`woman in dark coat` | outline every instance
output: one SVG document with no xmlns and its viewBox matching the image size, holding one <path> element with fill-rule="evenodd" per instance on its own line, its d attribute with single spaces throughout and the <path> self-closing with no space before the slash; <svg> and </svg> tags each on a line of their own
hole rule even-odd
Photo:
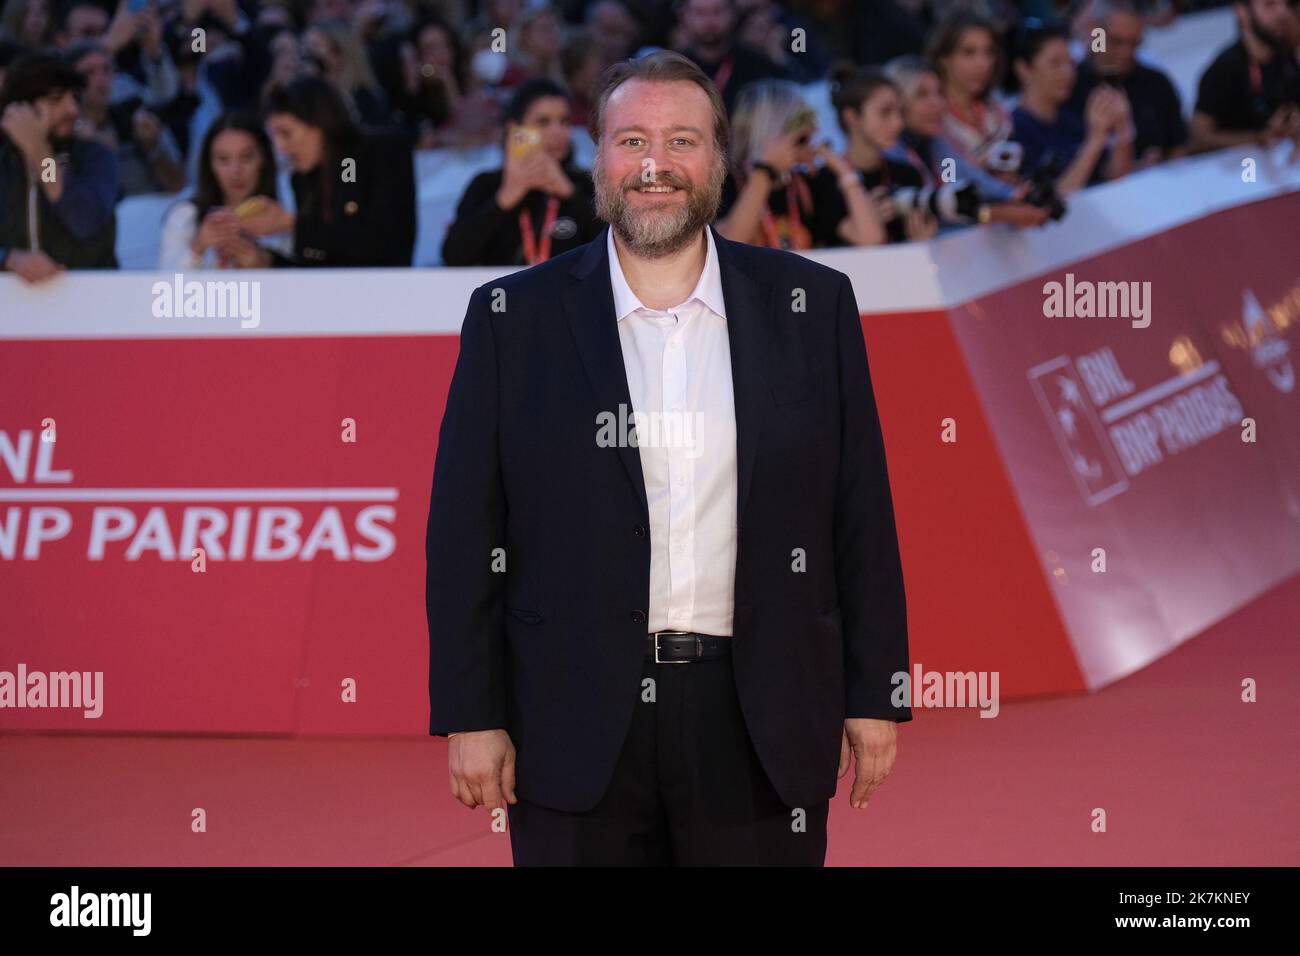
<svg viewBox="0 0 1300 956">
<path fill-rule="evenodd" d="M 533 265 L 597 238 L 605 224 L 595 216 L 593 183 L 589 172 L 573 164 L 570 137 L 571 106 L 566 90 L 549 79 L 539 78 L 521 84 L 506 110 L 505 161 L 503 168 L 481 173 L 470 182 L 458 205 L 457 214 L 444 239 L 441 259 L 448 266 Z"/>
<path fill-rule="evenodd" d="M 306 75 L 269 92 L 266 103 L 267 128 L 275 147 L 289 162 L 297 213 L 292 215 L 277 206 L 249 220 L 245 225 L 252 234 L 271 234 L 290 227 L 293 232 L 293 252 L 287 256 L 254 247 L 223 250 L 242 266 L 403 267 L 411 265 L 416 233 L 416 201 L 411 142 L 404 132 L 361 132 L 354 124 L 345 101 L 327 81 Z"/>
</svg>

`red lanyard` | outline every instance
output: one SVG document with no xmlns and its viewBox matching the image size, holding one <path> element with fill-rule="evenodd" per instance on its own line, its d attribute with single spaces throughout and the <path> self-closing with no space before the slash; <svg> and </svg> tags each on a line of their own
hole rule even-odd
<svg viewBox="0 0 1300 956">
<path fill-rule="evenodd" d="M 1248 74 L 1253 95 L 1257 96 L 1261 93 L 1262 87 L 1262 71 L 1259 63 L 1248 55 Z"/>
<path fill-rule="evenodd" d="M 734 70 L 734 54 L 728 54 L 719 67 L 714 78 L 714 83 L 720 96 L 721 95 Z"/>
<path fill-rule="evenodd" d="M 768 246 L 772 248 L 801 248 L 796 244 L 802 229 L 799 211 L 801 201 L 811 209 L 812 201 L 808 186 L 800 174 L 793 172 L 786 194 L 786 206 L 791 223 L 789 234 L 790 246 L 784 246 L 776 229 L 770 206 L 765 204 L 762 217 L 762 225 Z"/>
<path fill-rule="evenodd" d="M 548 200 L 541 235 L 539 252 L 538 242 L 533 235 L 531 214 L 525 206 L 519 214 L 519 223 L 524 250 L 525 260 L 529 266 L 549 260 L 553 227 L 557 214 L 560 201 L 558 197 L 552 196 Z"/>
</svg>

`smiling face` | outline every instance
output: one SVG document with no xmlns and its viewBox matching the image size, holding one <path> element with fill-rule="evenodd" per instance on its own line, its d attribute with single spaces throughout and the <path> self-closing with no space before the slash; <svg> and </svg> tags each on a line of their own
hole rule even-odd
<svg viewBox="0 0 1300 956">
<path fill-rule="evenodd" d="M 716 215 L 726 171 L 725 158 L 713 139 L 714 117 L 709 97 L 694 81 L 651 82 L 632 78 L 615 89 L 605 104 L 603 128 L 592 169 L 597 215 L 608 223 L 634 255 L 656 259 L 684 249 Z"/>
</svg>

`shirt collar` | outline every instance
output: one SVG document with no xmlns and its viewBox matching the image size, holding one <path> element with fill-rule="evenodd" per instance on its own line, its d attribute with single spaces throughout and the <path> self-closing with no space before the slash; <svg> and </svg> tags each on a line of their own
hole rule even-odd
<svg viewBox="0 0 1300 956">
<path fill-rule="evenodd" d="M 721 282 L 720 268 L 712 230 L 706 226 L 705 230 L 707 245 L 706 262 L 694 289 L 681 304 L 697 299 L 706 307 L 725 319 L 725 306 Z M 607 248 L 611 283 L 615 305 L 616 321 L 620 321 L 638 308 L 647 308 L 629 287 L 621 267 L 613 238 L 613 227 L 607 227 Z"/>
</svg>

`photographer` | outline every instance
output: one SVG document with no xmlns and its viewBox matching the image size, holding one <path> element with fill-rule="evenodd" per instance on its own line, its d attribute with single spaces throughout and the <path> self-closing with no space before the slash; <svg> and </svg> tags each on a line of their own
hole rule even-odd
<svg viewBox="0 0 1300 956">
<path fill-rule="evenodd" d="M 547 78 L 538 78 L 524 82 L 515 92 L 506 111 L 505 156 L 503 168 L 481 173 L 470 182 L 458 205 L 456 217 L 447 232 L 441 249 L 443 263 L 450 266 L 489 265 L 532 265 L 593 240 L 600 234 L 603 224 L 595 215 L 591 174 L 573 164 L 570 136 L 570 104 L 565 90 Z"/>
<path fill-rule="evenodd" d="M 724 181 L 715 227 L 725 238 L 775 248 L 798 250 L 843 243 L 874 244 L 885 241 L 884 229 L 873 203 L 860 183 L 854 183 L 850 163 L 811 143 L 817 128 L 816 116 L 796 84 L 783 80 L 765 80 L 750 84 L 737 99 L 732 128 L 731 167 Z M 848 190 L 848 197 L 835 209 L 817 200 L 807 174 L 820 154 L 834 178 L 831 188 Z M 846 214 L 853 220 L 846 235 L 838 231 Z"/>
<path fill-rule="evenodd" d="M 1000 222 L 1023 228 L 1039 226 L 1049 218 L 1049 209 L 1022 201 L 1029 190 L 1028 185 L 1014 187 L 966 161 L 942 136 L 944 103 L 940 80 L 935 69 L 917 56 L 898 57 L 886 66 L 885 72 L 897 87 L 902 99 L 905 128 L 896 147 L 885 155 L 909 164 L 918 172 L 926 188 L 960 191 L 962 184 L 968 184 L 979 201 L 972 220 L 983 224 Z M 940 231 L 969 224 L 972 218 L 940 218 Z"/>
</svg>

